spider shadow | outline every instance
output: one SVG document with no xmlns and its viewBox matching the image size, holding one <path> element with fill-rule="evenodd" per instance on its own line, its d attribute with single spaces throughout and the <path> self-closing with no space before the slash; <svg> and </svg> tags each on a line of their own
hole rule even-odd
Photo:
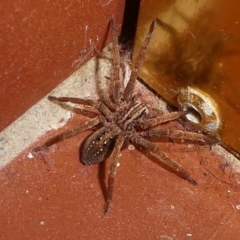
<svg viewBox="0 0 240 240">
<path fill-rule="evenodd" d="M 212 28 L 214 21 L 214 16 L 213 11 L 209 10 L 201 12 L 192 18 L 189 18 L 182 13 L 176 10 L 176 13 L 184 23 L 185 21 L 186 27 L 184 31 L 180 32 L 171 25 L 171 23 L 166 23 L 160 19 L 157 20 L 158 26 L 167 33 L 169 37 L 170 45 L 159 54 L 155 57 L 158 59 L 154 65 L 156 70 L 161 72 L 164 77 L 169 77 L 182 84 L 195 84 L 199 86 L 204 86 L 209 85 L 208 89 L 211 89 L 213 83 L 221 85 L 223 80 L 213 81 L 213 79 L 224 79 L 224 75 L 217 69 L 219 58 L 224 57 L 238 56 L 240 52 L 238 45 L 238 40 L 234 40 L 227 32 L 215 32 Z"/>
</svg>

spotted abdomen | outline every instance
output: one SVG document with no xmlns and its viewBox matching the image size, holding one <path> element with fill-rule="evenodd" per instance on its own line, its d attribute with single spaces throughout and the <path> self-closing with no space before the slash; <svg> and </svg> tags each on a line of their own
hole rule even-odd
<svg viewBox="0 0 240 240">
<path fill-rule="evenodd" d="M 110 149 L 111 150 L 115 140 L 115 135 L 113 138 L 111 135 L 111 129 L 109 129 L 105 127 L 103 127 L 91 134 L 85 142 L 82 149 L 81 160 L 82 163 L 87 165 L 92 164 L 99 163 L 105 160 L 106 156 L 110 153 Z"/>
</svg>

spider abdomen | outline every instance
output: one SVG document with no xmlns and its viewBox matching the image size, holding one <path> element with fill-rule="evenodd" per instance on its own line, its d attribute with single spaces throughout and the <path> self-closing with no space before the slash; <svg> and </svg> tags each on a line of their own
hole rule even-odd
<svg viewBox="0 0 240 240">
<path fill-rule="evenodd" d="M 103 162 L 107 156 L 110 152 L 115 141 L 115 137 L 110 134 L 112 131 L 111 126 L 110 128 L 104 127 L 103 127 L 98 130 L 90 135 L 83 145 L 81 157 L 81 162 L 87 165 Z"/>
</svg>

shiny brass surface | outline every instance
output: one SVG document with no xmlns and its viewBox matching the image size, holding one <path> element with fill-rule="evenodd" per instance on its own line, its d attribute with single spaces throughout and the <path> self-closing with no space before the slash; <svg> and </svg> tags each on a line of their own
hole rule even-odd
<svg viewBox="0 0 240 240">
<path fill-rule="evenodd" d="M 190 1 L 179 0 L 173 1 L 143 0 L 141 5 L 134 51 L 137 53 L 150 24 L 155 18 L 157 21 L 151 42 L 148 48 L 144 64 L 139 75 L 144 81 L 170 103 L 183 109 L 193 110 L 193 115 L 189 114 L 188 118 L 196 127 L 213 135 L 222 140 L 225 146 L 240 153 L 240 38 L 240 2 L 236 0 L 230 1 L 219 0 L 215 1 L 208 0 Z"/>
</svg>

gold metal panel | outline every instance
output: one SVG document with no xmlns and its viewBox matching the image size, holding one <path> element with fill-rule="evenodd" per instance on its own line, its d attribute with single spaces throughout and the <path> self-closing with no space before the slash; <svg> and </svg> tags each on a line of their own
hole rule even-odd
<svg viewBox="0 0 240 240">
<path fill-rule="evenodd" d="M 141 4 L 134 53 L 138 51 L 148 30 L 150 24 L 154 19 L 158 20 L 148 49 L 144 64 L 139 75 L 145 82 L 169 102 L 174 105 L 185 110 L 191 110 L 192 113 L 186 117 L 196 126 L 222 140 L 224 144 L 234 151 L 240 152 L 240 41 L 240 2 L 236 0 L 228 1 L 220 0 L 216 1 L 206 0 L 190 1 L 179 0 L 175 1 L 143 0 Z M 240 156 L 235 152 L 238 157 Z"/>
</svg>

